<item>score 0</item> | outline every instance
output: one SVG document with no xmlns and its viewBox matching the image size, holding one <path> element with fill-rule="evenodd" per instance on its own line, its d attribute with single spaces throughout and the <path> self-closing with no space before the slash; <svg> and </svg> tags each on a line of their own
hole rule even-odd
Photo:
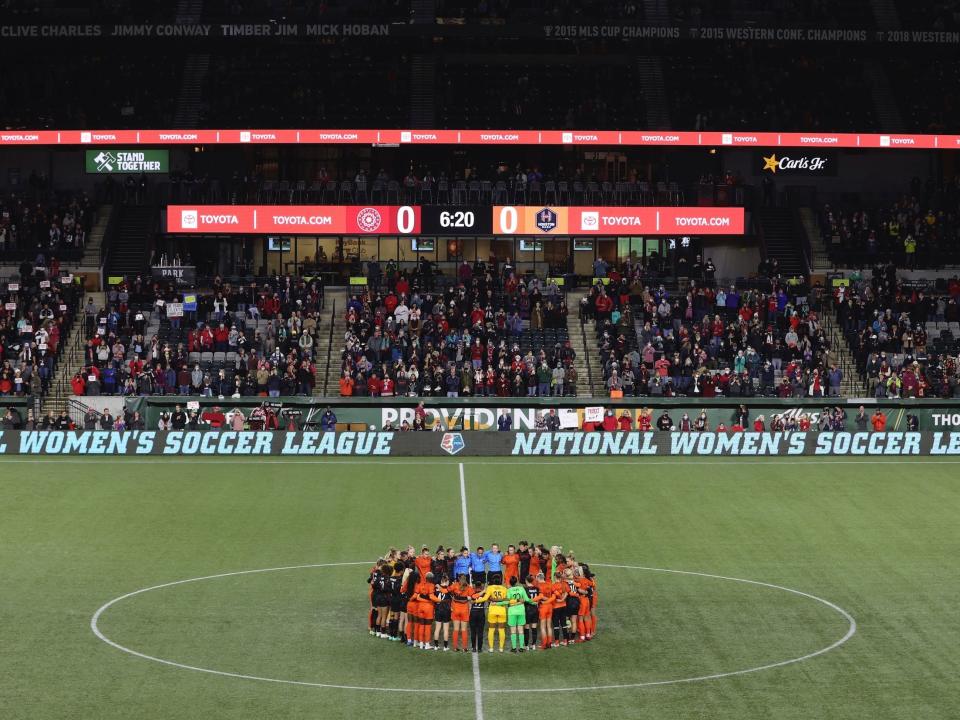
<svg viewBox="0 0 960 720">
<path fill-rule="evenodd" d="M 494 209 L 494 234 L 503 235 L 509 235 L 521 232 L 519 225 L 519 220 L 520 216 L 518 207 L 513 206 L 496 206 Z"/>
</svg>

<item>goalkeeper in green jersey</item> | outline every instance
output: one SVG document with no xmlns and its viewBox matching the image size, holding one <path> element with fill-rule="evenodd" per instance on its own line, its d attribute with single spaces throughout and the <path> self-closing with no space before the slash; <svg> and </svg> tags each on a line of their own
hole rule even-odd
<svg viewBox="0 0 960 720">
<path fill-rule="evenodd" d="M 517 577 L 510 577 L 510 586 L 506 595 L 508 603 L 507 612 L 507 619 L 510 632 L 511 652 L 515 653 L 522 652 L 524 648 L 522 635 L 526 621 L 526 604 L 532 602 L 524 586 L 520 584 Z"/>
</svg>

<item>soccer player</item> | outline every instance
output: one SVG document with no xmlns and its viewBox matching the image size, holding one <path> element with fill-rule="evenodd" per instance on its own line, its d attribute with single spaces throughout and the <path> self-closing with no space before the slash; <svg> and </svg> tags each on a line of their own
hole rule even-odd
<svg viewBox="0 0 960 720">
<path fill-rule="evenodd" d="M 471 600 L 474 595 L 474 590 L 468 583 L 467 573 L 462 573 L 458 578 L 458 582 L 450 586 L 450 595 L 452 600 L 451 613 L 453 625 L 453 651 L 457 651 L 458 638 L 461 645 L 460 651 L 467 652 L 467 635 L 470 619 Z"/>
<path fill-rule="evenodd" d="M 568 641 L 571 645 L 575 643 L 578 635 L 578 625 L 579 613 L 581 609 L 581 601 L 579 591 L 575 581 L 575 571 L 579 569 L 574 566 L 573 568 L 569 567 L 564 571 L 564 581 L 567 587 L 566 614 L 569 621 L 569 634 Z"/>
<path fill-rule="evenodd" d="M 538 546 L 534 546 L 531 553 L 528 574 L 532 575 L 535 578 L 543 572 L 543 560 L 546 550 L 542 544 Z"/>
<path fill-rule="evenodd" d="M 483 581 L 479 579 L 475 579 L 473 583 L 473 594 L 470 606 L 469 624 L 471 639 L 471 648 L 474 653 L 482 652 L 483 638 L 485 619 L 485 602 L 479 599 L 483 595 L 484 585 Z"/>
<path fill-rule="evenodd" d="M 559 570 L 555 574 L 551 593 L 553 598 L 552 625 L 552 645 L 558 645 L 566 646 L 568 636 L 566 602 L 568 595 L 568 587 L 564 579 L 563 571 Z"/>
<path fill-rule="evenodd" d="M 519 577 L 524 578 L 531 574 L 535 575 L 535 573 L 531 573 L 530 567 L 531 557 L 531 551 L 529 544 L 526 540 L 521 540 L 518 545 L 519 567 Z"/>
<path fill-rule="evenodd" d="M 511 653 L 518 653 L 524 650 L 522 635 L 526 621 L 526 605 L 532 602 L 524 586 L 520 584 L 517 577 L 513 576 L 510 580 L 510 587 L 507 591 L 507 599 L 509 604 L 507 610 L 507 619 L 510 632 Z"/>
<path fill-rule="evenodd" d="M 503 570 L 502 563 L 503 555 L 500 551 L 498 544 L 494 543 L 488 551 L 484 555 L 484 559 L 486 564 L 487 578 L 487 583 L 493 583 L 492 576 L 496 575 L 502 586 Z"/>
<path fill-rule="evenodd" d="M 585 577 L 583 567 L 578 567 L 574 572 L 574 583 L 579 600 L 579 605 L 577 613 L 577 628 L 579 632 L 579 641 L 583 642 L 592 638 L 590 623 L 590 610 L 592 590 L 589 578 Z"/>
<path fill-rule="evenodd" d="M 488 652 L 494 652 L 494 635 L 496 631 L 499 642 L 499 651 L 503 653 L 505 644 L 505 629 L 507 618 L 507 588 L 501 584 L 499 575 L 491 574 L 491 583 L 476 601 L 488 603 L 487 613 L 488 635 Z"/>
<path fill-rule="evenodd" d="M 504 584 L 509 587 L 513 584 L 511 581 L 519 578 L 519 572 L 520 558 L 514 545 L 509 545 L 506 553 L 503 557 L 502 562 L 504 570 L 503 572 Z"/>
<path fill-rule="evenodd" d="M 369 632 L 377 637 L 385 637 L 387 614 L 389 603 L 385 595 L 387 588 L 387 578 L 392 571 L 383 558 L 380 558 L 368 579 L 371 587 L 370 595 L 372 610 L 372 626 Z"/>
<path fill-rule="evenodd" d="M 400 617 L 405 605 L 405 599 L 401 593 L 406 567 L 398 559 L 392 566 L 393 571 L 387 582 L 388 603 L 387 626 L 387 636 L 392 641 L 398 641 L 400 633 Z"/>
<path fill-rule="evenodd" d="M 598 597 L 596 581 L 596 576 L 593 574 L 588 565 L 584 564 L 582 568 L 584 576 L 589 586 L 590 592 L 590 612 L 588 618 L 588 639 L 595 635 L 597 626 L 596 609 L 598 602 Z"/>
<path fill-rule="evenodd" d="M 475 582 L 479 580 L 486 584 L 486 569 L 484 555 L 484 548 L 480 545 L 474 554 L 470 555 L 470 562 L 471 580 Z"/>
<path fill-rule="evenodd" d="M 453 573 L 452 577 L 459 579 L 463 574 L 469 577 L 471 566 L 470 552 L 466 546 L 460 548 L 460 554 L 454 560 L 452 572 Z"/>
<path fill-rule="evenodd" d="M 434 593 L 435 585 L 433 573 L 428 573 L 422 581 L 417 583 L 414 591 L 417 602 L 417 611 L 418 627 L 415 638 L 415 646 L 426 650 L 435 649 L 430 643 L 430 631 L 434 616 L 434 603 L 440 601 Z"/>
<path fill-rule="evenodd" d="M 441 577 L 440 584 L 436 586 L 434 591 L 435 603 L 434 644 L 434 649 L 439 649 L 442 633 L 443 652 L 449 651 L 449 634 L 450 630 L 452 597 L 450 590 L 450 578 L 445 575 Z"/>
<path fill-rule="evenodd" d="M 525 605 L 524 645 L 528 651 L 532 651 L 536 649 L 537 645 L 538 614 L 539 596 L 539 588 L 532 575 L 527 575 L 525 581 L 525 586 L 530 602 Z"/>
<path fill-rule="evenodd" d="M 395 605 L 399 608 L 398 612 L 397 639 L 401 640 L 406 636 L 408 645 L 412 645 L 408 628 L 408 624 L 410 617 L 408 612 L 412 591 L 414 570 L 410 565 L 409 559 L 406 563 L 402 562 L 397 562 L 401 569 L 401 580 Z M 401 558 L 404 554 L 405 553 L 401 553 Z"/>
<path fill-rule="evenodd" d="M 423 546 L 420 555 L 416 557 L 415 564 L 421 580 L 425 578 L 427 574 L 431 573 L 433 560 L 428 547 Z"/>
<path fill-rule="evenodd" d="M 419 646 L 420 621 L 419 608 L 419 598 L 416 593 L 416 589 L 420 581 L 420 577 L 416 570 L 408 567 L 409 572 L 406 579 L 402 585 L 401 593 L 408 598 L 406 609 L 406 621 L 405 625 L 407 642 L 406 643 L 408 647 Z"/>
<path fill-rule="evenodd" d="M 540 624 L 541 636 L 541 645 L 542 649 L 547 649 L 551 647 L 553 643 L 552 618 L 554 603 L 554 585 L 546 580 L 542 572 L 537 577 L 538 597 L 539 607 L 538 616 Z"/>
</svg>

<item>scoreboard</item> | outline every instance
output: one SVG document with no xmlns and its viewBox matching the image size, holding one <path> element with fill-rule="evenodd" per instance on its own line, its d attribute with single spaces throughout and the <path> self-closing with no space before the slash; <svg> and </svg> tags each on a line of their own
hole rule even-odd
<svg viewBox="0 0 960 720">
<path fill-rule="evenodd" d="M 533 236 L 716 235 L 742 235 L 744 231 L 744 209 L 737 207 L 678 207 L 670 206 L 610 207 L 586 206 L 574 207 L 543 205 L 527 206 L 425 206 L 397 205 L 332 206 L 174 205 L 166 209 L 166 232 L 181 234 L 254 234 L 448 236 L 514 235 Z"/>
</svg>

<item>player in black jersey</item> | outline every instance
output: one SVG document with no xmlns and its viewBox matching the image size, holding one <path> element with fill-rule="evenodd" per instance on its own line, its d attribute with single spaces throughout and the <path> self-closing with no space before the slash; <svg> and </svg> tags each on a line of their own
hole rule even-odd
<svg viewBox="0 0 960 720">
<path fill-rule="evenodd" d="M 486 613 L 485 602 L 477 602 L 475 601 L 471 603 L 469 625 L 471 641 L 471 648 L 474 653 L 478 653 L 482 652 L 483 639 Z M 480 580 L 475 580 L 473 584 L 475 594 L 475 598 L 482 595 L 484 588 L 484 583 Z"/>
<path fill-rule="evenodd" d="M 371 587 L 372 625 L 370 633 L 378 637 L 385 637 L 387 618 L 388 602 L 385 595 L 387 573 L 391 572 L 385 562 L 381 557 L 367 579 Z"/>
<path fill-rule="evenodd" d="M 530 565 L 531 555 L 529 543 L 525 540 L 521 540 L 518 544 L 517 554 L 519 557 L 519 577 L 523 579 L 530 575 Z"/>
<path fill-rule="evenodd" d="M 402 594 L 403 578 L 405 567 L 402 562 L 398 561 L 391 566 L 392 572 L 387 581 L 387 590 L 389 603 L 387 620 L 388 624 L 387 634 L 391 641 L 400 641 L 400 616 L 406 605 L 407 601 Z"/>
<path fill-rule="evenodd" d="M 532 651 L 537 648 L 539 617 L 538 603 L 537 599 L 540 591 L 535 579 L 532 575 L 525 575 L 525 588 L 532 603 L 525 606 L 526 618 L 526 622 L 524 626 L 524 645 L 528 651 Z"/>
<path fill-rule="evenodd" d="M 442 632 L 443 652 L 449 651 L 449 639 L 451 616 L 451 608 L 452 600 L 449 576 L 444 575 L 436 587 L 434 594 L 437 599 L 434 618 L 434 647 L 439 649 Z"/>
</svg>

